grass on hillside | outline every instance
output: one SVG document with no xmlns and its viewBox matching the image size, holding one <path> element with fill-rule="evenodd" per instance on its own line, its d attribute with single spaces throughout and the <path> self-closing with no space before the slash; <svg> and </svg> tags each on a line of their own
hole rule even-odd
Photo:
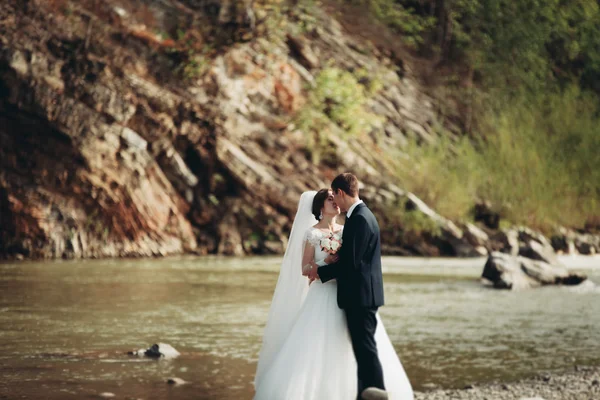
<svg viewBox="0 0 600 400">
<path fill-rule="evenodd" d="M 579 228 L 600 216 L 600 120 L 596 98 L 582 93 L 577 89 L 568 89 L 562 93 L 543 96 L 533 100 L 525 99 L 497 104 L 496 111 L 484 112 L 481 134 L 474 140 L 464 137 L 455 142 L 448 139 L 441 140 L 437 146 L 422 147 L 412 143 L 406 150 L 409 157 L 398 166 L 398 175 L 406 189 L 411 190 L 441 214 L 454 220 L 470 220 L 473 204 L 478 200 L 488 200 L 507 222 L 522 224 L 548 232 L 553 231 L 557 225 Z"/>
</svg>

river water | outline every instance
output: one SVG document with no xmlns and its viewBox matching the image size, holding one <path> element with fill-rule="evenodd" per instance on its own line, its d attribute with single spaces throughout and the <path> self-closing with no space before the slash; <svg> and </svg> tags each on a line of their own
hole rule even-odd
<svg viewBox="0 0 600 400">
<path fill-rule="evenodd" d="M 249 399 L 253 395 L 252 383 L 261 337 L 278 272 L 280 257 L 242 258 L 182 257 L 158 259 L 0 263 L 0 398 L 78 399 L 93 398 L 103 392 L 110 392 L 123 399 Z M 565 370 L 576 365 L 600 365 L 600 288 L 590 283 L 575 287 L 549 287 L 523 292 L 498 291 L 484 287 L 478 279 L 486 259 L 433 259 L 386 257 L 383 262 L 387 305 L 379 310 L 387 330 L 415 389 L 434 387 L 448 388 L 493 381 L 510 381 L 545 371 Z M 127 351 L 146 347 L 157 342 L 169 343 L 183 354 L 177 359 L 156 361 L 128 356 Z M 600 258 L 564 257 L 563 261 L 568 267 L 586 272 L 593 282 L 600 282 Z M 173 375 L 191 383 L 179 386 L 169 386 L 164 381 Z"/>
</svg>

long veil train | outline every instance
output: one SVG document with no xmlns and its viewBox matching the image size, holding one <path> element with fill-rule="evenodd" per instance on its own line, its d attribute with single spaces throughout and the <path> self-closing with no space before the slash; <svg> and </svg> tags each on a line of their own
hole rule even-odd
<svg viewBox="0 0 600 400">
<path fill-rule="evenodd" d="M 281 266 L 280 273 L 273 297 L 263 338 L 254 384 L 257 384 L 268 369 L 278 351 L 283 344 L 291 329 L 304 300 L 309 287 L 306 278 L 301 275 L 301 264 L 303 252 L 303 241 L 305 232 L 318 222 L 311 211 L 313 201 L 316 191 L 307 191 L 301 195 L 284 257 Z"/>
</svg>

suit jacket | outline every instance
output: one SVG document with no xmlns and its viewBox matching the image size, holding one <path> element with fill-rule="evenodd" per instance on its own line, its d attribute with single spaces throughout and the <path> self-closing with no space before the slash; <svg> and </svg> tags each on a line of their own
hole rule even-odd
<svg viewBox="0 0 600 400">
<path fill-rule="evenodd" d="M 322 282 L 326 282 L 332 279 L 337 279 L 338 288 L 337 297 L 338 306 L 343 309 L 360 307 L 369 308 L 374 308 L 384 305 L 384 299 L 381 260 L 380 231 L 376 218 L 367 206 L 361 203 L 353 210 L 351 215 L 346 221 L 342 237 L 342 246 L 339 252 L 339 262 L 327 265 L 318 268 L 318 274 Z"/>
</svg>

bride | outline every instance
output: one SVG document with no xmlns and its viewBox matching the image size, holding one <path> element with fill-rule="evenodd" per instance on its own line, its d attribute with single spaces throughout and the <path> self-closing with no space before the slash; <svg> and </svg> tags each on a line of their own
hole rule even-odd
<svg viewBox="0 0 600 400">
<path fill-rule="evenodd" d="M 337 256 L 330 255 L 321 249 L 320 241 L 325 237 L 341 238 L 343 227 L 335 222 L 341 210 L 335 203 L 331 190 L 323 189 L 318 192 L 305 192 L 301 196 L 271 306 L 264 334 L 254 383 L 256 400 L 349 400 L 358 398 L 357 367 L 345 314 L 337 305 L 337 284 L 334 279 L 322 284 L 318 279 L 310 284 L 302 269 L 305 264 L 324 261 L 328 264 L 337 261 Z M 390 399 L 399 400 L 413 400 L 413 392 L 409 381 L 378 315 L 375 337 L 379 359 L 382 366 L 386 390 Z"/>
</svg>

